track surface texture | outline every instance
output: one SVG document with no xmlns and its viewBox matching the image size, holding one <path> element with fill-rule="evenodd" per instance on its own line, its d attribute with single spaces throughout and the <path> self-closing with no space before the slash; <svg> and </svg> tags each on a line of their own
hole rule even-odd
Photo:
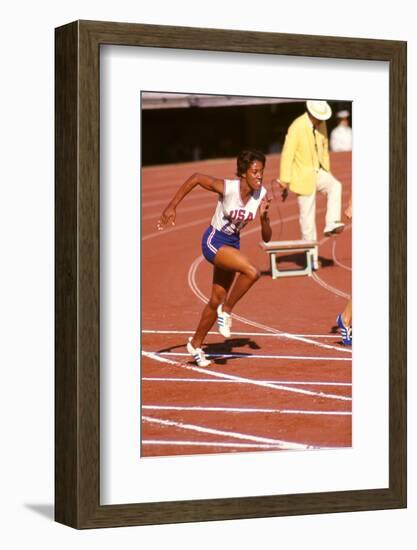
<svg viewBox="0 0 417 550">
<path fill-rule="evenodd" d="M 335 325 L 336 316 L 343 310 L 351 292 L 351 227 L 348 219 L 344 232 L 335 237 L 325 238 L 323 234 L 326 199 L 321 194 L 317 196 L 317 223 L 321 268 L 311 276 L 289 277 L 272 280 L 267 255 L 258 247 L 261 238 L 259 216 L 241 232 L 241 249 L 261 270 L 262 276 L 235 307 L 231 339 L 226 340 L 213 328 L 202 347 L 212 362 L 208 368 L 199 368 L 187 354 L 185 347 L 188 338 L 197 326 L 204 303 L 210 293 L 213 267 L 201 257 L 200 237 L 209 224 L 217 201 L 216 195 L 197 188 L 178 206 L 175 227 L 158 231 L 156 225 L 161 212 L 186 178 L 196 172 L 227 178 L 235 175 L 235 159 L 221 159 L 199 162 L 147 168 L 142 169 L 142 238 L 141 261 L 142 316 L 141 355 L 141 457 L 319 448 L 351 447 L 352 407 L 352 350 L 343 346 Z M 297 199 L 291 193 L 284 204 L 277 195 L 269 207 L 273 231 L 272 240 L 300 240 Z M 342 209 L 346 208 L 351 192 L 351 153 L 332 153 L 332 173 L 343 183 Z M 269 155 L 267 161 L 263 184 L 271 191 L 270 182 L 279 171 L 279 155 Z M 289 266 L 304 260 L 301 255 L 282 259 Z"/>
</svg>

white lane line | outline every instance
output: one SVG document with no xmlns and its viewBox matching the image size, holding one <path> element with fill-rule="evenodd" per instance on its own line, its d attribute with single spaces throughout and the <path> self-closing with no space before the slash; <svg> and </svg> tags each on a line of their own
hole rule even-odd
<svg viewBox="0 0 417 550">
<path fill-rule="evenodd" d="M 233 354 L 219 353 L 215 353 L 211 354 L 206 352 L 206 357 L 211 358 L 241 358 L 246 359 L 280 359 L 293 360 L 332 361 L 346 361 L 351 362 L 351 357 L 332 357 L 310 356 L 303 356 L 281 355 L 268 355 L 237 353 Z M 159 355 L 166 356 L 190 357 L 189 353 L 177 352 L 160 352 L 162 353 L 155 352 Z"/>
<path fill-rule="evenodd" d="M 164 377 L 142 377 L 141 381 L 160 382 L 191 383 L 242 383 L 238 380 L 215 379 L 205 378 L 176 378 L 172 377 L 168 378 Z M 263 380 L 263 382 L 270 384 L 304 386 L 317 386 L 352 387 L 352 383 L 334 382 L 307 381 Z"/>
<path fill-rule="evenodd" d="M 326 411 L 304 410 L 279 409 L 263 408 L 241 408 L 231 407 L 185 406 L 177 406 L 147 405 L 143 405 L 142 409 L 150 410 L 169 411 L 217 412 L 234 413 L 270 413 L 281 414 L 304 415 L 320 415 L 343 416 L 350 416 L 353 414 L 349 411 Z"/>
<path fill-rule="evenodd" d="M 156 440 L 142 440 L 142 445 L 179 446 L 207 447 L 226 448 L 237 448 L 242 449 L 246 448 L 251 449 L 275 449 L 282 447 L 274 444 L 237 443 L 208 442 L 194 441 L 196 442 L 188 441 L 178 441 Z"/>
<path fill-rule="evenodd" d="M 315 392 L 298 388 L 295 388 L 282 385 L 271 384 L 260 381 L 214 371 L 173 361 L 169 359 L 152 352 L 147 352 L 142 350 L 142 355 L 143 355 L 157 361 L 165 363 L 191 371 L 208 375 L 212 377 L 239 381 L 248 384 L 271 389 L 284 391 L 319 397 L 347 401 L 351 401 L 351 398 L 332 394 L 326 394 L 322 392 Z"/>
<path fill-rule="evenodd" d="M 210 209 L 210 212 L 214 210 L 216 206 L 216 202 L 214 205 L 208 203 L 202 204 L 199 200 L 199 204 L 195 206 L 191 206 L 182 208 L 181 209 L 180 213 L 186 215 L 190 212 L 206 209 L 206 210 Z M 160 210 L 156 213 L 154 213 L 146 215 L 142 215 L 141 217 L 141 221 L 147 220 L 150 219 L 154 219 L 156 223 L 160 216 L 161 216 L 161 212 Z"/>
<path fill-rule="evenodd" d="M 143 421 L 153 423 L 203 433 L 215 435 L 220 435 L 232 438 L 260 443 L 273 444 L 280 448 L 287 449 L 297 449 L 301 450 L 317 448 L 313 446 L 269 438 L 261 437 L 250 434 L 244 434 L 237 432 L 226 431 L 190 424 L 160 419 L 152 417 L 142 416 Z"/>
<path fill-rule="evenodd" d="M 276 329 L 253 321 L 233 313 L 232 317 L 246 324 L 271 333 L 278 334 L 289 339 L 299 341 L 326 349 L 331 349 L 350 354 L 352 350 L 344 348 L 321 343 L 311 339 L 305 338 Z M 195 277 L 198 267 L 203 260 L 203 256 L 198 256 L 191 265 L 188 274 L 188 282 L 189 286 L 193 292 L 203 303 L 207 303 L 208 299 L 200 290 L 197 285 Z"/>
<path fill-rule="evenodd" d="M 168 228 L 164 230 L 158 230 L 147 235 L 142 237 L 142 242 L 162 235 L 163 234 L 169 235 L 174 232 L 191 227 L 199 225 L 206 226 L 207 224 L 206 220 L 199 220 L 176 226 Z"/>
<path fill-rule="evenodd" d="M 312 279 L 321 286 L 325 289 L 334 294 L 338 296 L 342 297 L 346 299 L 350 299 L 350 295 L 330 285 L 324 281 L 318 276 L 316 272 L 315 271 L 312 275 Z"/>
<path fill-rule="evenodd" d="M 260 329 L 273 331 L 277 334 L 280 334 L 288 339 L 302 342 L 319 347 L 325 349 L 335 350 L 339 352 L 347 353 L 351 355 L 351 350 L 344 347 L 336 346 L 328 344 L 321 343 L 311 339 L 302 337 L 289 333 L 284 332 L 277 329 L 272 328 L 257 322 L 252 321 L 248 319 L 232 313 L 232 317 L 244 323 L 255 327 Z"/>
<path fill-rule="evenodd" d="M 142 329 L 142 334 L 194 334 L 196 330 L 160 330 Z M 284 339 L 285 335 L 268 332 L 237 332 L 233 331 L 233 336 L 259 336 L 280 338 L 280 337 Z M 334 334 L 294 334 L 294 336 L 309 338 L 318 338 L 341 339 L 340 335 Z M 218 331 L 209 331 L 208 334 L 211 335 L 219 335 Z"/>
<path fill-rule="evenodd" d="M 349 299 L 351 298 L 350 294 L 348 294 L 325 282 L 317 273 L 318 272 L 313 272 L 312 277 L 312 279 L 326 290 L 336 295 L 345 299 Z M 320 245 L 324 242 L 329 239 L 333 238 L 335 237 L 325 237 L 320 241 Z M 333 248 L 335 245 L 335 239 L 333 242 Z"/>
</svg>

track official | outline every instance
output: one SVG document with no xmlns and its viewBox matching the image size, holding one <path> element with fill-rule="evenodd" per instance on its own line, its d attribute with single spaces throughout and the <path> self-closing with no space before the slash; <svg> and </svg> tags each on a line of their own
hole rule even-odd
<svg viewBox="0 0 417 550">
<path fill-rule="evenodd" d="M 288 130 L 281 157 L 279 183 L 282 189 L 296 193 L 298 197 L 300 227 L 303 240 L 317 240 L 316 217 L 316 191 L 321 192 L 327 195 L 327 204 L 324 234 L 328 236 L 343 231 L 344 225 L 341 221 L 341 200 L 342 188 L 341 183 L 330 173 L 330 163 L 328 137 L 326 122 L 331 116 L 332 112 L 330 107 L 326 101 L 309 101 L 305 102 L 307 109 L 305 113 L 293 121 Z M 318 270 L 318 251 L 317 246 L 314 252 L 313 268 Z"/>
</svg>

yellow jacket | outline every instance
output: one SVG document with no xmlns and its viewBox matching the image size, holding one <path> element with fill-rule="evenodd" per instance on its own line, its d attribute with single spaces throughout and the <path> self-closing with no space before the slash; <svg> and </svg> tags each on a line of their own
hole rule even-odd
<svg viewBox="0 0 417 550">
<path fill-rule="evenodd" d="M 320 167 L 327 171 L 330 171 L 330 162 L 327 129 L 326 122 L 322 121 L 316 130 L 316 144 L 315 142 L 312 124 L 306 112 L 295 120 L 290 126 L 287 133 L 281 157 L 280 166 L 280 179 L 282 182 L 289 183 L 289 189 L 293 192 L 302 195 L 311 195 L 315 190 L 316 182 L 318 170 Z"/>
</svg>

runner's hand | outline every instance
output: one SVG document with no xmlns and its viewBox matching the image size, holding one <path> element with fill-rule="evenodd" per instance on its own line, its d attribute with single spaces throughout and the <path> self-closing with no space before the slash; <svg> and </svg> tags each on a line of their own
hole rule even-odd
<svg viewBox="0 0 417 550">
<path fill-rule="evenodd" d="M 284 182 L 283 182 L 278 178 L 277 177 L 274 181 L 278 183 L 281 191 L 281 198 L 282 202 L 285 202 L 288 196 L 289 191 L 288 188 L 288 183 Z"/>
<path fill-rule="evenodd" d="M 347 208 L 346 208 L 344 212 L 347 218 L 352 219 L 352 207 L 350 203 Z"/>
<path fill-rule="evenodd" d="M 267 218 L 268 216 L 268 212 L 270 204 L 272 199 L 267 197 L 264 197 L 261 202 L 260 207 L 260 214 L 262 218 Z"/>
<path fill-rule="evenodd" d="M 161 231 L 162 230 L 169 224 L 175 227 L 176 212 L 175 208 L 169 207 L 167 207 L 163 212 L 160 218 L 157 223 L 157 229 Z"/>
</svg>

